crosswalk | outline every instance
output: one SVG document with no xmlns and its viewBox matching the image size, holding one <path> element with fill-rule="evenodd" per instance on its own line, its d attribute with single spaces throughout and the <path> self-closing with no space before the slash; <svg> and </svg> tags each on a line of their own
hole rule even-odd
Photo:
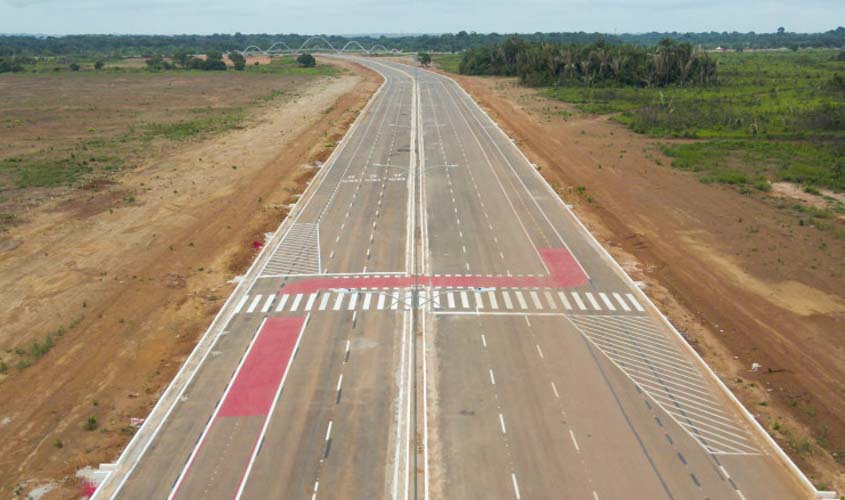
<svg viewBox="0 0 845 500">
<path fill-rule="evenodd" d="M 489 289 L 459 288 L 449 289 L 433 288 L 416 290 L 409 288 L 369 288 L 371 289 L 329 290 L 306 293 L 245 295 L 236 305 L 236 313 L 254 314 L 311 312 L 316 311 L 360 311 L 407 310 L 414 308 L 430 308 L 434 311 L 513 312 L 533 313 L 538 312 L 549 312 L 579 314 L 607 313 L 618 314 L 645 314 L 645 309 L 633 294 L 624 292 L 570 291 L 550 289 Z"/>
</svg>

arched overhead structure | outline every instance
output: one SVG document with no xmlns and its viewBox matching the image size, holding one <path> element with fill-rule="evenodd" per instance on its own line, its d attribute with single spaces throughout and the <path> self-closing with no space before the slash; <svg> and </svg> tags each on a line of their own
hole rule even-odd
<svg viewBox="0 0 845 500">
<path fill-rule="evenodd" d="M 355 40 L 348 41 L 343 47 L 339 49 L 335 47 L 323 36 L 313 36 L 309 38 L 297 48 L 293 48 L 284 42 L 280 41 L 274 42 L 266 50 L 254 45 L 250 46 L 239 52 L 244 55 L 253 54 L 261 54 L 265 55 L 289 53 L 298 53 L 306 51 L 315 52 L 346 53 L 364 53 L 368 54 L 383 53 L 402 53 L 402 51 L 397 49 L 387 49 L 383 44 L 375 44 L 367 50 L 361 43 Z"/>
</svg>

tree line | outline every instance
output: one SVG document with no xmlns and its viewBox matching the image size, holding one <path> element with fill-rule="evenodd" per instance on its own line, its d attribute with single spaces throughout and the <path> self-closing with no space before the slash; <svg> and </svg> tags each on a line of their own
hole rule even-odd
<svg viewBox="0 0 845 500">
<path fill-rule="evenodd" d="M 265 49 L 278 40 L 294 48 L 301 46 L 311 36 L 296 34 L 250 34 L 236 33 L 205 35 L 96 35 L 30 36 L 8 35 L 0 36 L 0 56 L 21 55 L 40 56 L 86 54 L 103 55 L 117 57 L 159 54 L 172 54 L 181 49 L 194 53 L 205 53 L 209 51 L 227 52 L 244 49 L 251 44 Z M 724 47 L 736 49 L 845 47 L 845 28 L 839 27 L 822 33 L 794 33 L 781 28 L 771 33 L 708 32 L 704 33 L 651 33 L 610 35 L 598 33 L 576 32 L 538 33 L 519 35 L 524 41 L 557 44 L 590 44 L 602 39 L 613 45 L 628 44 L 652 47 L 665 38 L 707 48 Z M 366 48 L 379 43 L 387 48 L 413 52 L 458 52 L 477 47 L 504 43 L 515 34 L 483 33 L 462 32 L 433 35 L 377 36 L 352 36 L 322 35 L 338 49 L 351 40 L 357 40 Z"/>
<path fill-rule="evenodd" d="M 704 85 L 714 82 L 716 77 L 716 62 L 707 52 L 688 43 L 664 39 L 652 47 L 643 47 L 629 44 L 612 45 L 603 39 L 586 45 L 526 41 L 516 36 L 500 44 L 475 48 L 465 51 L 460 61 L 459 70 L 462 74 L 485 75 L 517 76 L 523 84 L 534 86 L 561 85 L 581 85 L 585 86 L 608 85 L 651 87 L 662 87 L 670 85 Z"/>
</svg>

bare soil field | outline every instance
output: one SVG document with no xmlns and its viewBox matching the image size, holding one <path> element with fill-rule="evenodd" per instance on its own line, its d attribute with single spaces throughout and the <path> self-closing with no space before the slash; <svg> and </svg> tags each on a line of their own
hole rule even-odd
<svg viewBox="0 0 845 500">
<path fill-rule="evenodd" d="M 0 161 L 12 158 L 80 158 L 82 144 L 122 163 L 120 169 L 102 168 L 96 164 L 55 185 L 25 185 L 12 167 L 0 172 L 2 213 L 10 214 L 0 236 L 0 326 L 0 493 L 8 498 L 48 484 L 49 498 L 79 498 L 82 484 L 74 473 L 83 467 L 114 461 L 135 430 L 131 419 L 145 417 L 234 286 L 228 282 L 246 269 L 264 238 L 276 226 L 380 83 L 380 76 L 354 64 L 332 62 L 347 67 L 336 76 L 310 77 L 234 73 L 81 75 L 0 79 L 0 111 L 3 117 Z M 228 115 L 229 107 L 239 114 L 237 121 L 181 132 L 183 124 Z M 170 131 L 137 139 L 131 129 Z M 97 139 L 97 145 L 85 144 L 89 134 Z"/>
<path fill-rule="evenodd" d="M 739 398 L 819 487 L 845 490 L 845 351 L 845 244 L 805 223 L 800 211 L 783 209 L 784 204 L 809 204 L 804 195 L 791 197 L 783 187 L 768 193 L 741 194 L 730 187 L 702 184 L 693 174 L 677 171 L 655 145 L 661 141 L 634 134 L 609 117 L 581 114 L 573 106 L 538 95 L 536 91 L 518 86 L 513 79 L 452 76 L 457 79 L 508 132 L 586 224 L 637 281 Z"/>
</svg>

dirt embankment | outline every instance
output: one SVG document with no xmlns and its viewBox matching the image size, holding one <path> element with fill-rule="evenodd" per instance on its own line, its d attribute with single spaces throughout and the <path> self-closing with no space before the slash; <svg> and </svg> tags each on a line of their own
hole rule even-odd
<svg viewBox="0 0 845 500">
<path fill-rule="evenodd" d="M 360 66 L 339 62 L 355 71 L 340 77 L 315 80 L 258 111 L 252 126 L 154 157 L 140 168 L 115 176 L 113 184 L 105 184 L 27 214 L 27 222 L 13 228 L 5 240 L 17 243 L 0 249 L 0 270 L 5 282 L 0 292 L 1 356 L 11 362 L 19 357 L 36 360 L 28 368 L 9 364 L 6 375 L 0 375 L 0 490 L 5 497 L 50 482 L 57 484 L 50 496 L 79 497 L 80 489 L 73 472 L 84 466 L 113 461 L 133 433 L 129 418 L 145 416 L 233 288 L 227 281 L 244 271 L 256 252 L 255 244 L 277 226 L 316 170 L 312 165 L 325 159 L 379 84 L 380 76 Z M 41 340 L 50 331 L 53 344 L 41 358 L 29 356 L 30 342 Z M 132 200 L 124 200 L 124 192 L 134 193 Z M 28 351 L 23 356 L 14 352 L 15 347 Z"/>
<path fill-rule="evenodd" d="M 845 245 L 814 228 L 800 223 L 796 215 L 778 207 L 777 193 L 744 195 L 731 188 L 702 184 L 693 175 L 673 170 L 652 139 L 636 135 L 606 117 L 584 115 L 565 103 L 552 101 L 507 79 L 457 76 L 458 81 L 502 125 L 561 194 L 634 279 L 646 283 L 646 292 L 818 486 L 845 490 L 845 310 Z M 752 363 L 760 363 L 761 369 L 751 372 Z"/>
</svg>

